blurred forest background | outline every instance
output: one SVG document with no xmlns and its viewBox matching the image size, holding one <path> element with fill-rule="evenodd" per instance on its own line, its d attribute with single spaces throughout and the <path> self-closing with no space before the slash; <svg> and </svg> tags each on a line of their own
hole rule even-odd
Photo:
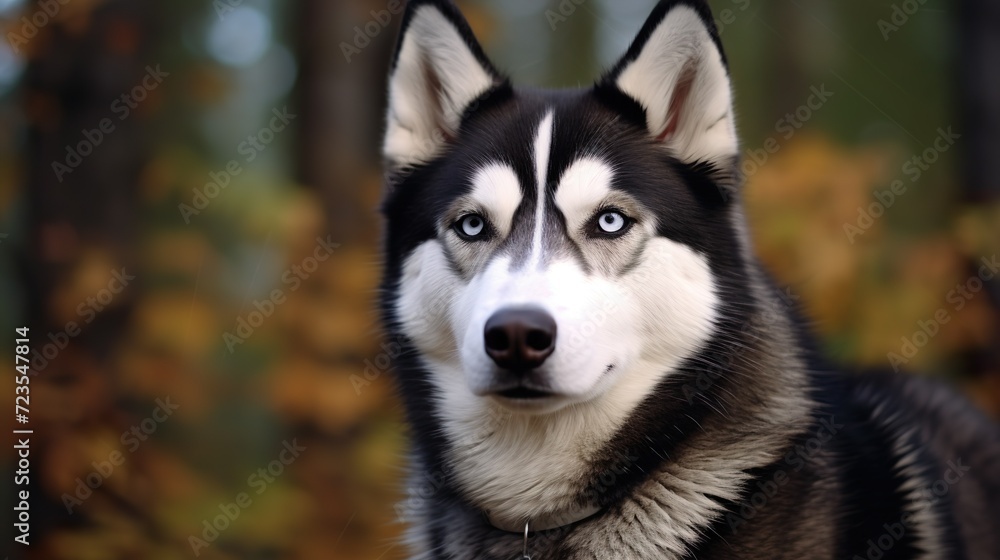
<svg viewBox="0 0 1000 560">
<path fill-rule="evenodd" d="M 378 272 L 379 146 L 387 66 L 400 18 L 387 0 L 174 0 L 0 0 L 0 253 L 0 363 L 13 364 L 14 328 L 32 327 L 32 547 L 9 550 L 12 557 L 34 559 L 395 559 L 403 557 L 396 509 L 406 444 L 373 309 Z M 711 0 L 732 67 L 748 183 L 745 196 L 762 259 L 815 323 L 829 356 L 841 364 L 890 369 L 896 353 L 915 374 L 949 378 L 991 415 L 1000 415 L 1000 293 L 997 280 L 979 281 L 981 263 L 1000 254 L 1000 43 L 1000 6 L 994 0 Z M 519 83 L 552 87 L 588 84 L 624 50 L 654 5 L 653 0 L 470 0 L 459 2 L 493 59 Z M 215 536 L 204 529 L 243 491 L 253 500 Z M 10 367 L 1 378 L 5 396 L 15 393 Z M 5 505 L 14 499 L 9 482 L 0 488 Z M 4 445 L 3 464 L 15 464 L 11 445 Z M 305 451 L 281 455 L 293 443 Z"/>
</svg>

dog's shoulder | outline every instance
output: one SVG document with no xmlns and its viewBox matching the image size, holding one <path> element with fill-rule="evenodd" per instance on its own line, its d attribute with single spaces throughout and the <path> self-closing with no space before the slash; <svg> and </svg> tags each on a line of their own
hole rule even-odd
<svg viewBox="0 0 1000 560">
<path fill-rule="evenodd" d="M 897 475 L 907 479 L 902 488 L 907 490 L 911 507 L 933 511 L 941 542 L 973 559 L 1000 558 L 1000 536 L 995 534 L 994 521 L 1000 514 L 1000 426 L 980 411 L 951 386 L 941 381 L 921 376 L 877 372 L 848 377 L 848 399 L 856 408 L 867 412 L 868 420 L 859 425 L 859 430 L 886 434 L 893 447 Z M 963 552 L 959 543 L 969 543 Z"/>
<path fill-rule="evenodd" d="M 918 437 L 929 445 L 931 451 L 942 459 L 953 458 L 957 455 L 979 456 L 984 455 L 993 456 L 994 460 L 1000 460 L 1000 428 L 996 422 L 989 418 L 950 385 L 940 380 L 916 375 L 906 375 L 887 372 L 874 372 L 847 376 L 849 397 L 854 402 L 868 407 L 876 418 L 883 418 L 894 427 L 913 426 L 919 430 Z"/>
</svg>

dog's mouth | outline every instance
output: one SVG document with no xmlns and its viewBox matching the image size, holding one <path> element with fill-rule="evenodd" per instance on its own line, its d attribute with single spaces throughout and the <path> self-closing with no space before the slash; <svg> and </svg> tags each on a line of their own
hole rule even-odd
<svg viewBox="0 0 1000 560">
<path fill-rule="evenodd" d="M 515 400 L 530 400 L 547 398 L 554 396 L 554 393 L 533 389 L 521 386 L 497 392 L 496 394 L 505 398 Z"/>
</svg>

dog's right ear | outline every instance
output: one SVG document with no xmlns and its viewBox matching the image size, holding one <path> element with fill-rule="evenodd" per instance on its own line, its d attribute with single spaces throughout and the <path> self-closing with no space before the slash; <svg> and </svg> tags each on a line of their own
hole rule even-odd
<svg viewBox="0 0 1000 560">
<path fill-rule="evenodd" d="M 506 82 L 488 60 L 465 19 L 449 0 L 411 0 L 408 4 L 389 78 L 389 101 L 386 133 L 383 146 L 383 154 L 391 170 L 399 170 L 429 161 L 438 155 L 445 144 L 456 137 L 464 114 L 479 97 L 496 86 Z"/>
</svg>

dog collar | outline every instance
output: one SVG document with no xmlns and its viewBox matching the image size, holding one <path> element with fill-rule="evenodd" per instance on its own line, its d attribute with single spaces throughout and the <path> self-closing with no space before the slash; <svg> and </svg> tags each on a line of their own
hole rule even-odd
<svg viewBox="0 0 1000 560">
<path fill-rule="evenodd" d="M 599 506 L 589 505 L 585 507 L 579 507 L 569 511 L 539 516 L 526 521 L 514 522 L 509 522 L 502 520 L 487 512 L 486 516 L 489 524 L 502 531 L 519 534 L 526 531 L 526 526 L 530 524 L 531 532 L 542 531 L 560 528 L 571 525 L 589 518 L 602 510 Z"/>
</svg>

